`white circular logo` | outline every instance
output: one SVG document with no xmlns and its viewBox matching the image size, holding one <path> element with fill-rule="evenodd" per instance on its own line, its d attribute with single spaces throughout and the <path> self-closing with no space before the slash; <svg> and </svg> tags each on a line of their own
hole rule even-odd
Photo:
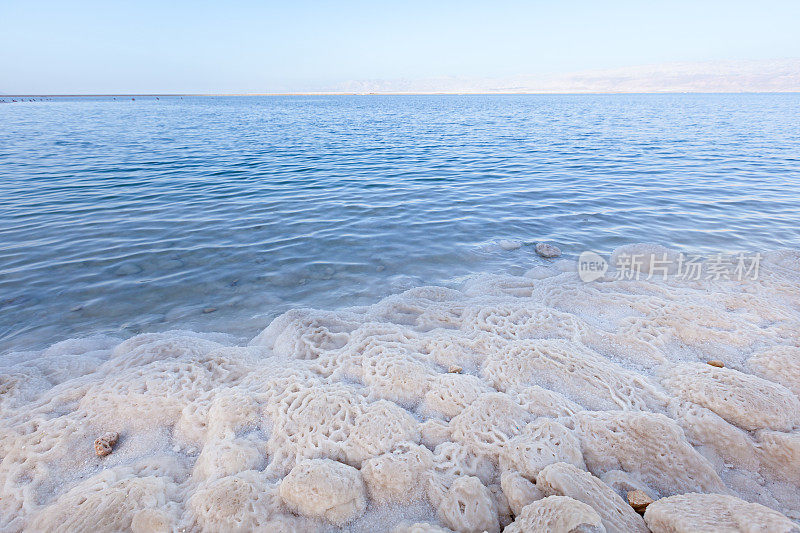
<svg viewBox="0 0 800 533">
<path fill-rule="evenodd" d="M 577 269 L 580 279 L 585 282 L 590 282 L 596 280 L 604 275 L 608 268 L 608 264 L 606 260 L 597 253 L 590 251 L 583 251 L 578 258 L 578 267 Z"/>
</svg>

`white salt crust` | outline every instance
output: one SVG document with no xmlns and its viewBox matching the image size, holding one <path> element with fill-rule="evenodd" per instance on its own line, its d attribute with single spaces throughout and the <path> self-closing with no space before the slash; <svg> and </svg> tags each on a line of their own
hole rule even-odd
<svg viewBox="0 0 800 533">
<path fill-rule="evenodd" d="M 466 281 L 460 290 L 432 287 L 415 288 L 368 307 L 337 311 L 295 310 L 278 317 L 247 346 L 232 346 L 227 337 L 180 331 L 142 335 L 123 341 L 105 338 L 67 340 L 39 353 L 11 354 L 0 360 L 0 531 L 299 531 L 495 532 L 550 531 L 797 531 L 800 511 L 800 256 L 795 251 L 766 254 L 757 280 L 604 279 L 584 284 L 566 262 L 524 277 L 483 275 Z M 626 491 L 639 489 L 656 499 L 642 519 L 624 500 Z M 108 431 L 120 433 L 111 455 L 95 455 L 94 440 Z M 662 248 L 632 246 L 624 252 L 651 251 L 661 258 Z M 724 369 L 707 365 L 711 359 L 723 361 Z"/>
</svg>

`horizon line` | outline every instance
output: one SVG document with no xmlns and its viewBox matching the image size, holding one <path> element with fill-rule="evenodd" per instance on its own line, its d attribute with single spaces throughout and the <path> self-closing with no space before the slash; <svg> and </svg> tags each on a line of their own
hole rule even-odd
<svg viewBox="0 0 800 533">
<path fill-rule="evenodd" d="M 800 94 L 800 90 L 754 91 L 686 91 L 664 90 L 662 91 L 391 91 L 369 92 L 339 91 L 322 92 L 275 92 L 253 93 L 104 93 L 22 94 L 6 94 L 0 93 L 0 98 L 87 97 L 140 97 L 227 96 L 231 97 L 236 96 L 352 96 L 417 95 L 589 95 L 640 94 Z"/>
</svg>

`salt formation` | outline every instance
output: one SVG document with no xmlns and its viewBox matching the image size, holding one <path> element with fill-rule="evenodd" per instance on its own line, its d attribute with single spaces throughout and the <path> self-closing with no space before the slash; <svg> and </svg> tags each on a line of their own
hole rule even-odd
<svg viewBox="0 0 800 533">
<path fill-rule="evenodd" d="M 607 530 L 602 524 L 600 517 L 594 509 L 588 505 L 577 500 L 563 496 L 549 496 L 528 505 L 523 509 L 515 523 L 505 529 L 504 533 L 548 532 L 553 533 L 603 533 Z"/>
<path fill-rule="evenodd" d="M 654 533 L 712 533 L 757 532 L 768 531 L 772 533 L 800 533 L 800 527 L 780 514 L 759 504 L 746 502 L 732 496 L 725 495 L 688 493 L 663 499 L 649 505 L 645 514 L 645 520 Z"/>
<path fill-rule="evenodd" d="M 584 284 L 570 265 L 558 263 L 525 277 L 484 275 L 465 281 L 459 290 L 421 286 L 369 306 L 336 311 L 294 310 L 279 317 L 244 347 L 223 336 L 180 331 L 144 334 L 122 341 L 105 337 L 61 342 L 39 353 L 11 354 L 0 358 L 0 531 L 250 531 L 459 532 L 586 531 L 797 531 L 800 510 L 800 253 L 779 252 L 766 255 L 757 279 L 686 280 L 674 275 L 626 279 L 609 276 Z M 99 458 L 91 443 L 107 431 L 125 436 L 115 445 L 104 441 L 114 452 Z M 642 517 L 625 498 L 635 490 L 655 498 Z M 664 251 L 651 247 L 625 247 L 625 253 Z"/>
<path fill-rule="evenodd" d="M 547 258 L 553 258 L 561 256 L 561 250 L 557 247 L 553 245 L 545 243 L 537 243 L 535 247 L 536 253 L 541 256 Z"/>
</svg>

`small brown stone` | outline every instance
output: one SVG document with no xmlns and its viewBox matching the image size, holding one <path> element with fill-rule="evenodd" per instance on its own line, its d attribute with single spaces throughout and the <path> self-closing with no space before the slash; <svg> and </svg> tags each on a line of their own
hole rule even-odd
<svg viewBox="0 0 800 533">
<path fill-rule="evenodd" d="M 448 368 L 448 373 L 461 373 L 463 369 L 459 366 L 457 365 L 450 365 L 449 370 Z"/>
<path fill-rule="evenodd" d="M 119 434 L 115 432 L 108 432 L 96 439 L 94 443 L 96 454 L 101 457 L 108 455 L 112 452 L 114 446 L 117 442 Z"/>
<path fill-rule="evenodd" d="M 707 362 L 708 365 L 720 368 L 722 368 L 725 366 L 723 362 L 719 360 L 711 360 Z"/>
<path fill-rule="evenodd" d="M 649 504 L 653 503 L 653 499 L 641 490 L 635 490 L 627 492 L 627 498 L 628 502 L 635 511 L 640 514 L 643 514 Z"/>
</svg>

